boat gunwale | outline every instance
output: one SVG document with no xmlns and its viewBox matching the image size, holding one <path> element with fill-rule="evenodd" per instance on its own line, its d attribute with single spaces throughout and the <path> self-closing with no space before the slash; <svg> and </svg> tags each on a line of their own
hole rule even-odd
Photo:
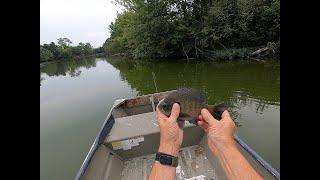
<svg viewBox="0 0 320 180">
<path fill-rule="evenodd" d="M 128 99 L 121 99 L 121 102 L 117 102 L 119 103 L 113 105 L 113 106 L 110 110 L 104 122 L 102 127 L 99 131 L 90 149 L 79 170 L 76 175 L 75 180 L 80 180 L 90 163 L 95 153 L 99 146 L 99 145 L 103 144 L 103 136 L 105 138 L 108 134 L 112 128 L 114 123 L 114 119 L 112 115 L 112 110 L 119 106 Z M 116 99 L 115 104 L 117 101 Z M 109 132 L 106 131 L 110 130 L 109 131 Z M 119 98 L 118 100 L 120 100 Z"/>
</svg>

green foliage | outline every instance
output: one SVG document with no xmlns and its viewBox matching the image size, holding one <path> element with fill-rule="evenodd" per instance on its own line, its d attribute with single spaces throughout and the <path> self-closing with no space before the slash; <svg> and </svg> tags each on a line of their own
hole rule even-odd
<svg viewBox="0 0 320 180">
<path fill-rule="evenodd" d="M 72 43 L 72 41 L 70 39 L 66 38 L 59 38 L 58 41 L 58 45 L 63 48 L 68 48 Z"/>
<path fill-rule="evenodd" d="M 267 47 L 269 48 L 269 52 L 270 51 L 274 54 L 278 56 L 280 55 L 280 41 L 276 42 L 278 43 L 273 42 L 269 42 L 267 45 Z"/>
<path fill-rule="evenodd" d="M 247 47 L 255 47 L 265 45 L 269 42 L 276 42 L 280 36 L 280 0 L 267 1 L 257 0 L 196 0 L 190 1 L 168 0 L 159 1 L 153 0 L 116 0 L 116 2 L 124 6 L 127 10 L 117 15 L 116 21 L 109 25 L 111 36 L 106 41 L 103 47 L 107 54 L 113 54 L 128 55 L 137 58 L 154 58 L 177 57 L 194 57 L 199 58 L 203 57 L 213 50 L 232 48 L 237 49 Z"/>
<path fill-rule="evenodd" d="M 42 62 L 52 60 L 53 56 L 53 54 L 47 49 L 41 46 L 40 47 L 40 62 Z"/>
<path fill-rule="evenodd" d="M 51 44 L 46 44 L 40 45 L 40 61 L 59 60 L 65 59 L 69 59 L 75 57 L 83 57 L 92 55 L 94 52 L 93 48 L 90 43 L 84 43 L 80 42 L 77 46 L 71 46 L 72 43 L 70 39 L 66 38 L 59 38 L 58 41 L 58 45 L 57 45 L 53 42 L 49 43 Z M 101 47 L 100 50 L 101 52 Z"/>
</svg>

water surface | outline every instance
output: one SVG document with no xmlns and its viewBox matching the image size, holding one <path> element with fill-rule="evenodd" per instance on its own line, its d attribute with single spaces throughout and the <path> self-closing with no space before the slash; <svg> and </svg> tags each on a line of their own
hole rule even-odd
<svg viewBox="0 0 320 180">
<path fill-rule="evenodd" d="M 73 60 L 62 62 L 55 62 L 43 65 L 40 69 L 40 102 L 41 112 L 40 147 L 41 179 L 74 179 L 75 176 L 92 144 L 95 137 L 114 101 L 120 98 L 133 97 L 139 95 L 154 93 L 155 89 L 151 72 L 155 72 L 158 91 L 166 91 L 185 86 L 204 89 L 208 93 L 209 103 L 213 104 L 222 101 L 228 102 L 241 125 L 237 130 L 238 135 L 248 144 L 277 169 L 280 170 L 280 83 L 279 62 L 273 61 L 262 63 L 246 61 L 234 62 L 189 62 L 168 60 L 154 62 L 104 58 Z"/>
</svg>

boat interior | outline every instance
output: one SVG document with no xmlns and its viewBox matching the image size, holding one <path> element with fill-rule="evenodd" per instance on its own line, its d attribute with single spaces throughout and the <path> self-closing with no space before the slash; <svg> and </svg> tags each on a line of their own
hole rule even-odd
<svg viewBox="0 0 320 180">
<path fill-rule="evenodd" d="M 81 179 L 110 180 L 146 180 L 151 170 L 159 144 L 160 134 L 155 112 L 155 108 L 159 101 L 172 91 L 167 92 L 141 96 L 133 99 L 129 99 L 122 101 L 116 101 L 109 118 L 114 118 L 115 122 L 110 132 L 99 146 L 93 156 Z M 179 155 L 178 166 L 176 170 L 176 179 L 179 180 L 185 179 L 190 180 L 206 179 L 207 180 L 227 179 L 217 159 L 210 151 L 207 144 L 207 139 L 203 131 L 200 127 L 186 122 L 184 129 L 184 140 Z M 239 145 L 238 146 L 239 149 L 257 171 L 266 179 L 276 179 L 264 167 Z"/>
</svg>

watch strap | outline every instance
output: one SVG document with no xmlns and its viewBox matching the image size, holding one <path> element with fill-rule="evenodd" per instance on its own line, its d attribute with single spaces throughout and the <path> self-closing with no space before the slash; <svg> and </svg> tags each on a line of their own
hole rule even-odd
<svg viewBox="0 0 320 180">
<path fill-rule="evenodd" d="M 156 156 L 155 160 L 160 162 L 160 163 L 164 165 L 168 165 L 170 166 L 177 167 L 178 165 L 178 157 L 167 154 L 160 152 L 159 152 L 155 154 L 157 155 Z M 161 160 L 159 159 L 164 158 L 163 157 L 172 159 L 171 160 L 171 164 L 167 163 L 165 163 L 161 162 Z"/>
</svg>

